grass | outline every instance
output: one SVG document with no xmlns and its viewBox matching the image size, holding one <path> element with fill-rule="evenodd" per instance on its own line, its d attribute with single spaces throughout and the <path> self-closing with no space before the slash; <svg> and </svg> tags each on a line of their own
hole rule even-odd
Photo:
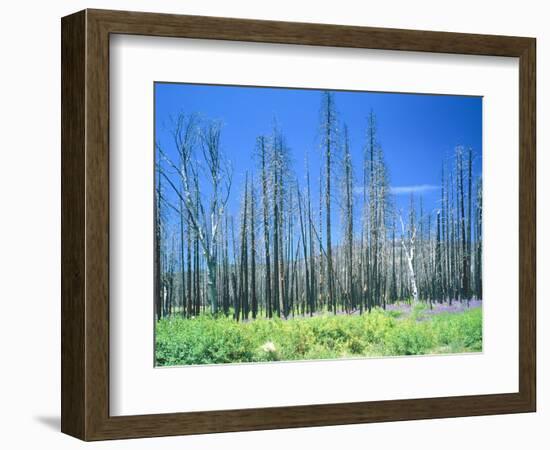
<svg viewBox="0 0 550 450">
<path fill-rule="evenodd" d="M 156 323 L 156 362 L 159 366 L 279 361 L 329 359 L 341 358 L 479 352 L 482 348 L 482 308 L 475 308 L 459 313 L 426 314 L 425 306 L 416 306 L 410 315 L 404 316 L 400 312 L 375 309 L 369 314 L 357 315 L 330 315 L 282 320 L 277 318 L 252 320 L 245 323 L 237 322 L 230 318 L 206 315 L 189 319 L 178 317 L 166 318 Z"/>
</svg>

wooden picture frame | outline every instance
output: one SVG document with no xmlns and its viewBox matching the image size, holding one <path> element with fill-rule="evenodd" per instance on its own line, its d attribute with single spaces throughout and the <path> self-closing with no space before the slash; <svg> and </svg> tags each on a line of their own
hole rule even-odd
<svg viewBox="0 0 550 450">
<path fill-rule="evenodd" d="M 98 440 L 316 426 L 526 412 L 535 411 L 536 403 L 536 90 L 536 39 L 528 38 L 344 26 L 99 10 L 87 10 L 62 18 L 62 352 L 62 432 L 86 440 Z M 109 416 L 109 38 L 110 34 L 121 34 L 307 45 L 511 57 L 519 57 L 519 169 L 519 342 L 519 391 L 515 393 L 296 406 L 129 416 Z"/>
</svg>

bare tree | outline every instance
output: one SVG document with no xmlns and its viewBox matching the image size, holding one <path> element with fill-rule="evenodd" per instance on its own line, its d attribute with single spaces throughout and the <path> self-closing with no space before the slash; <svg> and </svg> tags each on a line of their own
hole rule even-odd
<svg viewBox="0 0 550 450">
<path fill-rule="evenodd" d="M 344 183 L 343 190 L 344 204 L 343 219 L 345 239 L 345 271 L 346 279 L 344 296 L 346 300 L 346 306 L 349 311 L 355 306 L 353 274 L 353 247 L 354 243 L 353 232 L 353 171 L 348 132 L 348 128 L 344 124 Z"/>
<path fill-rule="evenodd" d="M 218 313 L 217 274 L 217 259 L 218 239 L 220 232 L 222 219 L 231 189 L 232 172 L 228 164 L 224 161 L 220 147 L 221 127 L 220 122 L 207 122 L 199 125 L 195 116 L 187 116 L 180 114 L 175 123 L 175 127 L 172 134 L 179 158 L 178 165 L 159 147 L 160 153 L 179 177 L 181 182 L 181 190 L 177 188 L 166 173 L 165 177 L 187 209 L 193 230 L 196 234 L 202 249 L 203 256 L 206 262 L 208 300 L 213 313 Z M 196 147 L 200 148 L 206 176 L 210 186 L 207 200 L 197 195 L 193 200 L 193 193 L 198 194 L 199 190 L 194 186 L 193 180 L 199 180 L 198 168 L 199 166 L 196 151 Z"/>
<path fill-rule="evenodd" d="M 414 267 L 415 246 L 416 234 L 416 226 L 413 220 L 410 221 L 411 224 L 408 232 L 406 232 L 402 216 L 400 213 L 401 231 L 402 229 L 401 238 L 401 244 L 405 253 L 410 283 L 412 297 L 414 302 L 417 303 L 419 299 L 416 279 Z"/>
<path fill-rule="evenodd" d="M 256 210 L 256 198 L 253 175 L 252 177 L 250 191 L 250 249 L 251 265 L 250 269 L 251 275 L 251 282 L 250 286 L 251 294 L 252 316 L 254 320 L 258 312 L 258 303 L 256 283 L 256 232 L 255 228 L 256 224 L 255 216 Z"/>
<path fill-rule="evenodd" d="M 272 307 L 271 270 L 270 245 L 269 209 L 270 209 L 268 194 L 268 167 L 267 144 L 266 139 L 263 135 L 257 138 L 257 146 L 260 157 L 261 171 L 262 200 L 263 218 L 264 243 L 265 259 L 265 297 L 267 316 L 271 319 L 273 311 Z"/>
<path fill-rule="evenodd" d="M 299 214 L 302 247 L 303 251 L 304 266 L 305 276 L 305 281 L 306 301 L 310 315 L 313 315 L 312 296 L 310 281 L 310 267 L 308 263 L 307 240 L 304 222 L 305 222 L 303 211 L 304 209 L 302 205 L 303 201 L 301 196 L 299 187 L 297 186 L 296 190 L 298 198 Z"/>
<path fill-rule="evenodd" d="M 331 216 L 331 183 L 332 177 L 331 173 L 334 157 L 334 152 L 336 152 L 338 143 L 337 131 L 337 120 L 333 95 L 330 91 L 323 92 L 321 116 L 322 146 L 325 159 L 325 201 L 326 235 L 327 269 L 328 301 L 330 306 L 334 313 L 336 313 L 336 300 L 334 290 L 332 243 Z"/>
<path fill-rule="evenodd" d="M 161 195 L 162 191 L 161 170 L 161 160 L 157 157 L 156 164 L 156 183 L 154 207 L 155 221 L 155 237 L 154 241 L 155 245 L 154 289 L 156 317 L 158 321 L 162 318 L 162 305 L 163 291 L 161 279 L 162 277 L 161 254 L 161 244 L 162 240 L 161 231 L 162 226 L 161 213 Z"/>
<path fill-rule="evenodd" d="M 249 309 L 248 294 L 249 296 L 248 273 L 249 268 L 248 263 L 248 184 L 248 174 L 247 172 L 245 182 L 245 190 L 243 198 L 243 204 L 241 228 L 241 262 L 239 282 L 239 300 L 237 303 L 239 306 L 239 310 L 234 311 L 237 317 L 241 311 L 243 320 L 248 319 Z"/>
</svg>

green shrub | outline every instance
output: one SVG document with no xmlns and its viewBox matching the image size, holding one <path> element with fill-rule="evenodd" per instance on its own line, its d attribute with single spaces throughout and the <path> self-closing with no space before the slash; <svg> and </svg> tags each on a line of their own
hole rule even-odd
<svg viewBox="0 0 550 450">
<path fill-rule="evenodd" d="M 430 328 L 421 323 L 417 323 L 414 319 L 408 319 L 398 326 L 392 329 L 386 336 L 385 345 L 388 354 L 393 355 L 417 355 L 427 353 L 429 349 L 434 346 L 434 339 Z"/>
<path fill-rule="evenodd" d="M 482 350 L 482 316 L 481 307 L 461 313 L 448 313 L 431 316 L 425 307 L 416 305 L 408 316 L 376 308 L 362 315 L 332 315 L 328 313 L 313 317 L 302 317 L 285 320 L 277 318 L 269 319 L 261 318 L 244 322 L 236 322 L 231 317 L 206 315 L 189 319 L 176 316 L 158 321 L 156 325 L 156 364 L 160 366 L 253 362 L 292 360 L 303 360 L 392 355 L 412 355 L 477 351 Z"/>
</svg>

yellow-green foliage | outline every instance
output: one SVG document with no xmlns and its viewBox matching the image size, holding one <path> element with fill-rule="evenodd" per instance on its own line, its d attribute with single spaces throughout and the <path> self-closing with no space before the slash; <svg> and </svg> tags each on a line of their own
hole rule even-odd
<svg viewBox="0 0 550 450">
<path fill-rule="evenodd" d="M 406 317 L 401 317 L 401 313 L 374 309 L 371 313 L 360 315 L 329 315 L 282 320 L 277 318 L 252 320 L 244 323 L 225 317 L 202 316 L 190 319 L 175 317 L 164 319 L 158 322 L 156 328 L 156 361 L 159 366 L 203 364 L 325 359 L 395 355 L 412 355 L 482 351 L 482 318 L 481 307 L 459 313 L 445 313 L 433 316 L 423 307 L 417 307 Z"/>
</svg>

